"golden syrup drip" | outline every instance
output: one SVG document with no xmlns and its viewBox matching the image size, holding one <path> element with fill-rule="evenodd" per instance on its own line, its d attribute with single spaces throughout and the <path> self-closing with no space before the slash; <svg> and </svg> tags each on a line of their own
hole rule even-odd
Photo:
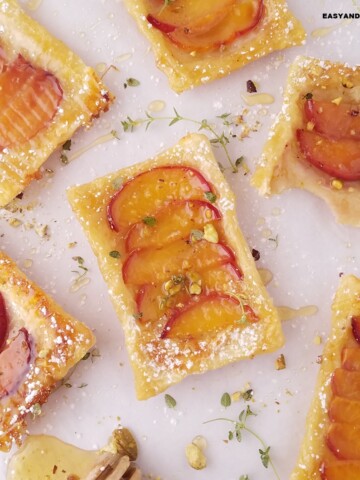
<svg viewBox="0 0 360 480">
<path fill-rule="evenodd" d="M 68 159 L 69 163 L 70 162 L 76 159 L 88 151 L 97 146 L 105 143 L 115 139 L 115 137 L 113 133 L 109 133 L 99 137 L 92 142 L 88 145 L 80 149 L 69 155 L 67 155 Z"/>
<path fill-rule="evenodd" d="M 318 307 L 314 305 L 308 305 L 310 306 L 306 306 L 295 309 L 290 307 L 282 306 L 277 307 L 278 313 L 279 313 L 279 317 L 282 322 L 284 322 L 300 317 L 306 317 L 315 315 L 318 311 Z"/>
<path fill-rule="evenodd" d="M 160 112 L 164 110 L 166 106 L 166 104 L 164 101 L 160 100 L 153 100 L 148 106 L 147 110 L 155 113 Z"/>
<path fill-rule="evenodd" d="M 314 38 L 323 37 L 331 33 L 338 28 L 342 26 L 345 26 L 351 23 L 351 19 L 346 19 L 341 22 L 335 25 L 329 27 L 325 27 L 317 29 L 316 29 L 310 34 Z"/>
<path fill-rule="evenodd" d="M 267 269 L 258 269 L 258 271 L 260 275 L 262 281 L 265 286 L 269 284 L 272 280 L 273 279 L 273 275 L 271 271 Z"/>
<path fill-rule="evenodd" d="M 6 480 L 41 480 L 53 478 L 57 480 L 67 480 L 72 477 L 81 479 L 88 474 L 97 462 L 100 454 L 96 451 L 86 451 L 63 442 L 55 437 L 44 435 L 28 436 L 23 445 L 15 455 L 11 459 L 8 466 Z"/>
<path fill-rule="evenodd" d="M 252 94 L 245 94 L 241 95 L 243 100 L 245 101 L 247 105 L 252 106 L 261 104 L 262 105 L 266 105 L 274 103 L 275 99 L 272 95 L 264 93 L 256 93 Z"/>
</svg>

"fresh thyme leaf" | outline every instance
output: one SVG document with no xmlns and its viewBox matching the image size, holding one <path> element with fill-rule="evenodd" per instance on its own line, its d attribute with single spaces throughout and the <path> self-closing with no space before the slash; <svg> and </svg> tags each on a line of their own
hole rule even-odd
<svg viewBox="0 0 360 480">
<path fill-rule="evenodd" d="M 244 160 L 244 156 L 240 156 L 242 157 L 237 158 L 235 162 L 235 166 L 238 167 L 239 167 Z"/>
<path fill-rule="evenodd" d="M 169 394 L 165 394 L 165 402 L 168 408 L 175 408 L 177 404 L 176 400 L 170 395 Z"/>
<path fill-rule="evenodd" d="M 235 435 L 238 442 L 241 442 L 242 440 L 242 431 L 243 425 L 239 423 L 238 422 L 235 426 Z"/>
<path fill-rule="evenodd" d="M 130 131 L 132 132 L 136 126 L 140 125 L 139 121 L 133 120 L 131 117 L 127 116 L 126 120 L 121 121 L 121 122 L 124 132 Z"/>
<path fill-rule="evenodd" d="M 131 77 L 127 79 L 126 80 L 124 84 L 124 88 L 131 87 L 136 87 L 140 85 L 140 81 L 134 78 Z"/>
<path fill-rule="evenodd" d="M 274 242 L 275 246 L 275 248 L 277 248 L 279 244 L 279 239 L 277 234 L 273 239 L 272 237 L 268 238 L 269 241 Z"/>
<path fill-rule="evenodd" d="M 90 352 L 87 352 L 82 359 L 83 360 L 85 361 L 86 360 L 90 357 L 91 353 L 90 355 Z"/>
<path fill-rule="evenodd" d="M 109 254 L 110 257 L 117 259 L 121 258 L 121 256 L 120 252 L 116 251 L 118 250 L 112 250 L 114 251 L 110 251 Z"/>
<path fill-rule="evenodd" d="M 231 441 L 232 439 L 233 441 L 234 435 L 233 431 L 229 431 L 228 435 L 228 439 Z"/>
<path fill-rule="evenodd" d="M 86 387 L 89 385 L 86 383 L 81 383 L 77 388 L 81 389 Z"/>
<path fill-rule="evenodd" d="M 205 198 L 210 202 L 213 203 L 217 200 L 217 196 L 212 192 L 210 191 L 204 193 Z"/>
<path fill-rule="evenodd" d="M 69 140 L 68 140 L 63 144 L 62 149 L 66 151 L 67 151 L 71 150 L 71 146 L 72 142 L 70 138 Z"/>
<path fill-rule="evenodd" d="M 111 132 L 110 132 L 112 136 L 118 140 L 120 140 L 120 139 L 116 130 L 111 130 Z"/>
<path fill-rule="evenodd" d="M 84 259 L 82 257 L 78 256 L 75 256 L 71 258 L 79 263 L 79 265 L 83 265 L 84 263 Z"/>
<path fill-rule="evenodd" d="M 144 224 L 151 227 L 155 226 L 156 222 L 156 218 L 152 216 L 145 216 L 142 221 L 143 221 Z"/>
<path fill-rule="evenodd" d="M 216 117 L 217 118 L 221 119 L 225 119 L 229 117 L 231 114 L 229 113 L 225 113 L 221 115 Z"/>
<path fill-rule="evenodd" d="M 262 463 L 265 468 L 269 468 L 268 467 L 270 460 L 270 446 L 268 446 L 265 450 L 259 449 L 260 456 Z"/>
<path fill-rule="evenodd" d="M 221 399 L 221 405 L 225 407 L 226 408 L 230 406 L 231 404 L 231 398 L 229 394 L 229 393 L 225 392 L 222 396 Z"/>
<path fill-rule="evenodd" d="M 250 480 L 249 476 L 247 474 L 245 475 L 240 475 L 242 476 L 238 479 L 241 480 Z"/>
<path fill-rule="evenodd" d="M 72 384 L 68 382 L 67 382 L 63 384 L 66 388 L 72 388 Z"/>
</svg>

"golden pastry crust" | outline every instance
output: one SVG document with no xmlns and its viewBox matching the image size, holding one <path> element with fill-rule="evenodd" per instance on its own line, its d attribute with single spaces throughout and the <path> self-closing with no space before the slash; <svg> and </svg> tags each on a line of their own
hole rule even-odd
<svg viewBox="0 0 360 480">
<path fill-rule="evenodd" d="M 139 399 L 145 399 L 159 393 L 190 374 L 203 372 L 217 368 L 240 359 L 275 350 L 283 344 L 283 337 L 277 312 L 262 283 L 254 263 L 251 253 L 239 228 L 236 216 L 234 195 L 227 184 L 212 153 L 211 146 L 206 136 L 196 134 L 192 134 L 183 138 L 173 147 L 155 158 L 140 164 L 132 166 L 84 185 L 74 187 L 68 190 L 68 199 L 82 226 L 98 259 L 100 269 L 107 284 L 115 309 L 124 329 L 126 343 L 135 376 L 136 391 Z M 117 248 L 117 233 L 109 227 L 107 216 L 107 204 L 119 188 L 119 180 L 123 182 L 155 166 L 179 165 L 192 167 L 205 174 L 206 178 L 215 186 L 217 193 L 216 207 L 220 210 L 228 245 L 233 251 L 244 276 L 244 293 L 258 314 L 259 322 L 242 327 L 234 327 L 220 332 L 208 341 L 202 342 L 202 346 L 192 351 L 184 340 L 161 339 L 153 332 L 142 333 L 134 316 L 137 310 L 133 297 L 123 281 L 121 273 L 122 261 L 111 257 L 109 253 Z"/>
<path fill-rule="evenodd" d="M 179 93 L 185 90 L 211 81 L 227 75 L 233 71 L 276 50 L 280 50 L 303 43 L 306 35 L 301 24 L 288 9 L 286 0 L 264 0 L 265 12 L 260 22 L 252 31 L 226 46 L 216 51 L 201 53 L 185 52 L 172 43 L 162 32 L 152 27 L 146 19 L 148 13 L 144 0 L 124 0 L 129 12 L 135 19 L 139 28 L 151 43 L 155 56 L 157 65 L 168 77 L 171 88 Z"/>
<path fill-rule="evenodd" d="M 335 369 L 341 366 L 341 353 L 343 348 L 349 341 L 353 341 L 353 337 L 351 325 L 351 317 L 360 315 L 360 279 L 350 274 L 342 278 L 332 306 L 332 329 L 323 353 L 321 366 L 314 395 L 307 418 L 305 435 L 295 469 L 290 477 L 290 480 L 321 480 L 320 468 L 325 450 L 325 437 L 327 429 L 330 423 L 328 413 L 329 401 L 333 395 L 331 387 L 331 378 Z"/>
<path fill-rule="evenodd" d="M 260 165 L 257 169 L 252 180 L 253 185 L 264 195 L 278 194 L 286 189 L 294 187 L 308 190 L 326 201 L 333 210 L 339 222 L 355 226 L 360 226 L 360 181 L 343 182 L 343 187 L 339 189 L 332 187 L 333 177 L 313 167 L 303 159 L 296 138 L 296 130 L 304 126 L 303 107 L 303 98 L 309 91 L 320 100 L 331 100 L 342 97 L 344 102 L 360 103 L 360 68 L 348 66 L 338 63 L 300 56 L 294 62 L 290 69 L 282 109 L 273 126 L 268 140 L 264 147 Z M 353 88 L 343 87 L 346 83 Z"/>
<path fill-rule="evenodd" d="M 26 427 L 25 416 L 30 412 L 34 412 L 34 405 L 45 403 L 58 381 L 64 378 L 70 369 L 83 358 L 86 353 L 95 343 L 94 335 L 86 326 L 66 313 L 47 295 L 21 272 L 10 258 L 0 251 L 0 292 L 4 300 L 10 323 L 8 339 L 13 339 L 21 328 L 27 330 L 31 347 L 31 357 L 27 374 L 14 393 L 0 398 L 0 450 L 8 451 L 11 447 L 13 441 L 19 444 Z"/>
<path fill-rule="evenodd" d="M 11 148 L 3 150 L 0 154 L 0 206 L 6 205 L 17 195 L 35 178 L 39 177 L 39 168 L 57 147 L 65 143 L 80 126 L 89 126 L 93 118 L 97 117 L 102 111 L 106 111 L 113 98 L 111 94 L 101 82 L 92 68 L 86 66 L 81 59 L 60 41 L 51 36 L 47 30 L 32 19 L 21 9 L 16 0 L 1 1 L 0 17 L 1 37 L 0 46 L 4 51 L 8 60 L 13 61 L 19 54 L 32 65 L 53 74 L 59 82 L 63 93 L 63 97 L 55 116 L 48 126 L 37 133 L 31 140 Z"/>
</svg>

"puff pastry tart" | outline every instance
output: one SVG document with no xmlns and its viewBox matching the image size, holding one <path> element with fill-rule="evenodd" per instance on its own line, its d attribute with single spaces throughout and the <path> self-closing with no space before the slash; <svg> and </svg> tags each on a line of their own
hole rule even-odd
<svg viewBox="0 0 360 480">
<path fill-rule="evenodd" d="M 289 480 L 358 480 L 360 476 L 360 279 L 350 275 L 342 278 L 341 282 L 332 307 L 332 328 L 330 337 L 325 347 L 315 395 L 308 416 L 306 432 L 297 465 Z"/>
<path fill-rule="evenodd" d="M 145 399 L 158 393 L 192 373 L 201 373 L 240 359 L 271 351 L 283 345 L 283 338 L 277 313 L 260 279 L 250 252 L 237 224 L 233 195 L 219 169 L 206 136 L 193 134 L 182 139 L 172 148 L 152 160 L 125 169 L 87 184 L 71 188 L 68 192 L 68 198 L 83 227 L 98 258 L 99 264 L 125 333 L 126 342 L 134 372 L 138 399 Z"/>
<path fill-rule="evenodd" d="M 0 450 L 9 451 L 13 440 L 19 443 L 25 428 L 25 416 L 30 412 L 35 413 L 34 407 L 45 402 L 58 381 L 65 377 L 67 373 L 85 354 L 94 345 L 94 336 L 87 327 L 67 314 L 36 285 L 27 278 L 6 255 L 0 252 Z"/>
<path fill-rule="evenodd" d="M 39 176 L 39 168 L 56 148 L 70 138 L 77 128 L 89 125 L 92 119 L 108 108 L 112 96 L 98 79 L 93 69 L 86 66 L 81 59 L 61 42 L 51 36 L 44 28 L 28 17 L 15 0 L 0 1 L 0 88 L 1 92 L 0 105 L 0 206 L 6 205 L 29 184 L 31 180 Z"/>
<path fill-rule="evenodd" d="M 125 4 L 141 30 L 151 43 L 155 54 L 157 65 L 168 76 L 171 88 L 179 92 L 224 76 L 237 69 L 273 51 L 301 44 L 304 40 L 305 33 L 301 23 L 288 11 L 286 0 L 175 0 L 167 3 L 162 0 L 125 0 Z"/>
<path fill-rule="evenodd" d="M 351 67 L 336 63 L 305 57 L 298 57 L 290 70 L 287 88 L 285 94 L 284 105 L 272 129 L 269 139 L 264 148 L 261 164 L 253 178 L 253 184 L 264 194 L 279 193 L 288 188 L 295 187 L 306 189 L 324 199 L 331 207 L 335 213 L 339 222 L 360 227 L 360 67 Z"/>
</svg>

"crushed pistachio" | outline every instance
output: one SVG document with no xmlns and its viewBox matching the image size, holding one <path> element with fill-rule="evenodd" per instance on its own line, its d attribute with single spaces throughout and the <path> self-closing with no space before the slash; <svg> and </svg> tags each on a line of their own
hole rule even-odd
<svg viewBox="0 0 360 480">
<path fill-rule="evenodd" d="M 209 223 L 204 226 L 204 234 L 203 238 L 209 242 L 212 243 L 218 243 L 219 239 L 219 237 L 218 233 L 215 228 L 213 224 Z"/>
<path fill-rule="evenodd" d="M 337 106 L 340 105 L 341 101 L 342 102 L 343 97 L 338 97 L 334 99 L 331 101 L 331 102 L 337 105 Z"/>
<path fill-rule="evenodd" d="M 286 368 L 286 363 L 285 358 L 283 354 L 280 354 L 277 358 L 275 364 L 276 370 L 282 370 Z"/>
<path fill-rule="evenodd" d="M 335 179 L 333 181 L 332 179 L 331 185 L 334 189 L 339 190 L 341 190 L 343 187 L 343 182 L 341 180 Z"/>
</svg>

